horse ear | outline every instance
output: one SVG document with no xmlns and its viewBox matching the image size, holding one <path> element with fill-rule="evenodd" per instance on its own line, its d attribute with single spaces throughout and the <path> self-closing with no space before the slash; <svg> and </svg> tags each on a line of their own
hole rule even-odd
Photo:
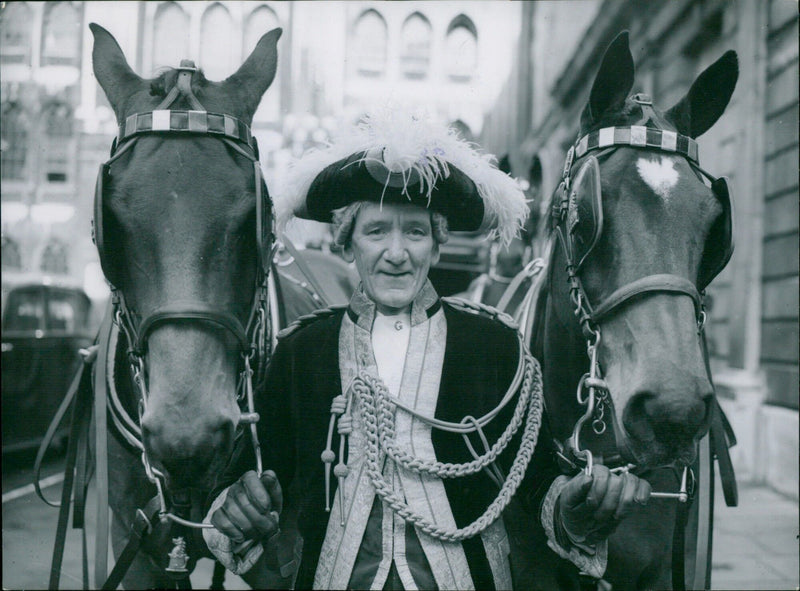
<svg viewBox="0 0 800 591">
<path fill-rule="evenodd" d="M 96 78 L 106 95 L 119 121 L 124 115 L 124 103 L 137 89 L 143 86 L 144 82 L 130 67 L 119 45 L 113 36 L 104 28 L 94 23 L 90 23 L 89 27 L 94 37 L 94 43 L 92 55 L 94 73 Z"/>
<path fill-rule="evenodd" d="M 582 123 L 587 127 L 596 122 L 607 112 L 613 108 L 621 108 L 624 102 L 630 93 L 634 82 L 634 63 L 629 47 L 629 35 L 627 31 L 623 31 L 612 41 L 605 53 L 591 90 L 589 101 L 582 115 Z"/>
<path fill-rule="evenodd" d="M 700 74 L 692 85 L 688 93 L 675 105 L 665 113 L 668 119 L 674 123 L 679 132 L 690 137 L 695 138 L 701 135 L 713 125 L 725 111 L 738 80 L 738 62 L 737 55 L 734 51 L 730 50 Z"/>
<path fill-rule="evenodd" d="M 245 103 L 246 108 L 250 114 L 254 114 L 263 95 L 273 81 L 276 73 L 277 65 L 277 43 L 282 34 L 282 28 L 276 28 L 265 34 L 259 41 L 251 54 L 238 70 L 222 83 L 226 86 L 230 85 L 232 89 L 238 91 Z"/>
</svg>

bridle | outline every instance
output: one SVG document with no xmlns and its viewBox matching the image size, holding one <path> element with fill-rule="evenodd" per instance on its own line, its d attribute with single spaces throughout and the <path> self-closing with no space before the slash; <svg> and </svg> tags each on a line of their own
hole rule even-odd
<svg viewBox="0 0 800 591">
<path fill-rule="evenodd" d="M 609 406 L 613 412 L 608 384 L 603 378 L 598 359 L 598 350 L 601 340 L 601 323 L 633 298 L 652 293 L 671 293 L 691 297 L 696 315 L 697 329 L 710 378 L 704 331 L 706 316 L 704 303 L 705 287 L 726 265 L 733 251 L 733 215 L 727 179 L 714 177 L 699 167 L 697 143 L 691 138 L 662 128 L 664 120 L 654 111 L 649 96 L 639 94 L 630 98 L 642 108 L 642 119 L 633 126 L 603 128 L 580 137 L 568 151 L 560 184 L 553 199 L 551 223 L 558 242 L 565 256 L 570 299 L 584 339 L 589 360 L 589 369 L 580 380 L 577 390 L 577 401 L 587 409 L 574 425 L 572 435 L 566 444 L 569 454 L 583 464 L 586 472 L 590 474 L 593 463 L 593 452 L 580 446 L 580 432 L 589 420 L 596 435 L 606 433 L 605 407 Z M 622 147 L 631 147 L 642 150 L 670 153 L 684 157 L 695 172 L 709 179 L 713 191 L 723 205 L 722 224 L 713 226 L 712 233 L 722 233 L 724 236 L 710 235 L 707 245 L 719 239 L 723 245 L 722 253 L 703 258 L 700 277 L 696 283 L 684 277 L 671 274 L 646 275 L 617 289 L 599 303 L 590 303 L 580 277 L 581 267 L 602 234 L 603 211 L 602 206 L 599 160 Z M 651 497 L 674 498 L 685 504 L 689 498 L 688 467 L 683 467 L 680 493 L 653 492 Z M 612 471 L 633 471 L 637 466 L 623 462 Z M 565 461 L 578 467 L 568 456 L 560 454 Z M 584 232 L 587 220 L 591 222 L 588 234 Z M 647 122 L 657 126 L 648 128 Z"/>
<path fill-rule="evenodd" d="M 233 116 L 207 112 L 191 90 L 192 74 L 197 71 L 192 61 L 182 59 L 175 84 L 160 104 L 152 111 L 132 114 L 120 125 L 119 134 L 112 145 L 110 158 L 101 165 L 96 186 L 93 226 L 93 238 L 98 250 L 103 271 L 110 285 L 114 322 L 127 339 L 130 370 L 139 395 L 138 421 L 133 419 L 115 395 L 109 395 L 110 415 L 117 428 L 127 442 L 140 451 L 147 478 L 156 486 L 160 517 L 193 528 L 214 527 L 209 524 L 191 522 L 168 511 L 164 490 L 165 475 L 150 464 L 141 433 L 141 419 L 147 408 L 148 395 L 145 353 L 149 336 L 156 328 L 168 323 L 188 321 L 210 323 L 223 328 L 235 337 L 243 361 L 237 386 L 237 400 L 246 407 L 240 418 L 239 425 L 250 425 L 250 434 L 255 453 L 258 475 L 263 471 L 256 426 L 260 416 L 254 410 L 253 379 L 260 381 L 265 371 L 270 350 L 266 344 L 273 341 L 272 294 L 270 267 L 274 242 L 274 217 L 271 213 L 271 204 L 260 167 L 257 143 L 246 123 Z M 253 302 L 245 325 L 230 311 L 208 302 L 196 300 L 183 300 L 170 302 L 140 315 L 129 307 L 120 288 L 120 274 L 112 255 L 121 255 L 119 247 L 114 251 L 104 230 L 105 206 L 104 188 L 111 176 L 110 165 L 135 146 L 139 138 L 145 135 L 154 135 L 167 138 L 194 135 L 213 137 L 252 162 L 255 180 L 257 264 Z M 194 110 L 176 110 L 168 108 L 182 96 Z"/>
</svg>

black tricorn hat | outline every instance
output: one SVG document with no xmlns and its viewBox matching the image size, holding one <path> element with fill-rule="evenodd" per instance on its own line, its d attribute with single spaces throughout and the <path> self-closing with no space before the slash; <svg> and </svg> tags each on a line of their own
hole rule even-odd
<svg viewBox="0 0 800 591">
<path fill-rule="evenodd" d="M 490 156 L 478 153 L 474 147 L 457 136 L 455 131 L 420 114 L 387 109 L 367 116 L 353 129 L 326 148 L 309 151 L 292 165 L 285 184 L 276 195 L 275 202 L 279 219 L 285 221 L 289 216 L 331 223 L 333 211 L 358 201 L 385 203 L 410 203 L 439 212 L 447 218 L 449 229 L 457 231 L 487 230 L 508 242 L 518 231 L 529 212 L 525 197 L 514 179 L 497 169 Z"/>
<path fill-rule="evenodd" d="M 403 172 L 392 172 L 383 163 L 379 154 L 370 159 L 368 152 L 358 152 L 325 167 L 313 180 L 306 196 L 306 210 L 303 217 L 317 221 L 331 223 L 331 211 L 358 201 L 370 201 L 384 203 L 410 203 L 439 212 L 447 218 L 449 229 L 457 231 L 474 231 L 479 229 L 484 219 L 484 203 L 474 182 L 454 165 L 449 165 L 447 175 L 439 176 L 428 196 L 420 174 L 413 168 Z"/>
</svg>

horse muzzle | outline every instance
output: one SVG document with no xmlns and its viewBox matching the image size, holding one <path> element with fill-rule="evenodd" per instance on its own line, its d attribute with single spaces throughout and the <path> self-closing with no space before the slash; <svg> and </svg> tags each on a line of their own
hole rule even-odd
<svg viewBox="0 0 800 591">
<path fill-rule="evenodd" d="M 142 430 L 144 443 L 150 463 L 165 474 L 169 488 L 180 488 L 213 483 L 215 477 L 227 462 L 232 452 L 236 424 L 231 416 L 211 416 L 173 419 L 166 413 L 148 412 L 142 417 Z"/>
</svg>

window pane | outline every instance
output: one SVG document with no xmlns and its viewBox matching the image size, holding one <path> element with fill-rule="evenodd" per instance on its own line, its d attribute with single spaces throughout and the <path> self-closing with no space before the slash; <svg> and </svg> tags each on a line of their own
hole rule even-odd
<svg viewBox="0 0 800 591">
<path fill-rule="evenodd" d="M 66 2 L 58 2 L 45 15 L 43 39 L 43 50 L 42 61 L 43 65 L 78 65 L 80 56 L 80 44 L 81 22 L 80 15 L 74 7 Z"/>
<path fill-rule="evenodd" d="M 25 2 L 12 2 L 7 4 L 0 14 L 0 58 L 3 63 L 17 63 L 30 65 L 30 52 L 32 29 L 32 12 Z"/>
<path fill-rule="evenodd" d="M 233 30 L 231 17 L 228 11 L 221 4 L 214 4 L 203 14 L 201 29 L 201 52 L 200 65 L 203 69 L 206 76 L 212 80 L 222 80 L 234 72 L 233 65 L 234 51 L 238 44 L 233 37 Z"/>
<path fill-rule="evenodd" d="M 3 316 L 3 331 L 10 330 L 31 331 L 44 329 L 44 304 L 42 291 L 38 288 L 31 289 L 19 289 L 10 293 L 8 297 L 8 303 Z"/>
<path fill-rule="evenodd" d="M 46 246 L 42 256 L 40 267 L 42 271 L 50 273 L 61 274 L 65 274 L 68 272 L 67 251 L 66 247 L 61 241 L 52 241 Z"/>
<path fill-rule="evenodd" d="M 422 78 L 427 74 L 430 57 L 432 30 L 430 24 L 425 18 L 418 14 L 414 14 L 407 19 L 403 27 L 402 36 L 402 50 L 401 63 L 404 76 L 411 78 Z"/>
<path fill-rule="evenodd" d="M 69 179 L 69 175 L 73 143 L 73 122 L 72 111 L 69 106 L 63 103 L 59 103 L 51 106 L 45 111 L 44 174 L 46 182 L 55 183 L 66 183 Z"/>
<path fill-rule="evenodd" d="M 359 73 L 368 76 L 378 76 L 382 74 L 385 68 L 387 55 L 387 26 L 382 17 L 374 9 L 364 13 L 360 18 L 356 26 L 356 61 Z"/>
<path fill-rule="evenodd" d="M 1 156 L 0 173 L 4 180 L 25 180 L 25 169 L 28 146 L 29 125 L 27 119 L 21 109 L 15 103 L 7 103 L 2 110 L 2 124 L 0 128 L 0 142 Z"/>
<path fill-rule="evenodd" d="M 450 31 L 447 37 L 446 44 L 446 48 L 447 72 L 451 79 L 459 81 L 466 81 L 470 80 L 475 70 L 477 63 L 477 40 L 474 34 L 465 26 L 457 26 Z"/>
<path fill-rule="evenodd" d="M 21 270 L 22 266 L 20 249 L 17 243 L 12 239 L 2 235 L 2 243 L 0 248 L 2 256 L 2 270 Z"/>
<path fill-rule="evenodd" d="M 48 292 L 46 328 L 50 330 L 60 330 L 70 332 L 75 332 L 86 328 L 88 317 L 88 306 L 86 301 L 79 292 L 62 290 L 53 290 Z"/>
<path fill-rule="evenodd" d="M 164 67 L 177 67 L 182 59 L 188 58 L 189 50 L 189 17 L 177 4 L 169 2 L 160 6 L 155 18 L 155 23 L 153 57 L 153 69 Z"/>
<path fill-rule="evenodd" d="M 249 56 L 262 36 L 266 33 L 281 25 L 275 13 L 269 7 L 261 6 L 253 11 L 250 15 L 246 17 L 244 44 L 244 57 Z M 254 116 L 254 122 L 263 121 L 276 121 L 280 116 L 280 93 L 282 69 L 279 64 L 274 81 L 263 97 Z"/>
</svg>

